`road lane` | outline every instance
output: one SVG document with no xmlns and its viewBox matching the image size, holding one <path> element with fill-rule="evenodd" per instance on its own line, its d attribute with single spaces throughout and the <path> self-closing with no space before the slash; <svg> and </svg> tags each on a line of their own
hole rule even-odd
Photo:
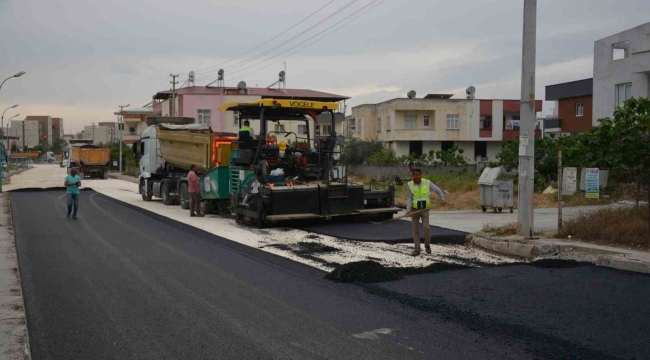
<svg viewBox="0 0 650 360">
<path fill-rule="evenodd" d="M 503 355 L 504 345 L 466 331 L 452 324 L 433 321 L 419 321 L 417 314 L 399 310 L 397 305 L 365 293 L 355 286 L 334 284 L 323 280 L 319 270 L 220 238 L 191 227 L 158 220 L 91 191 L 82 192 L 78 221 L 65 218 L 65 196 L 55 191 L 12 193 L 12 205 L 21 273 L 25 295 L 32 354 L 34 359 L 288 359 L 421 359 L 434 357 L 451 359 L 527 358 L 517 348 L 506 348 L 507 356 Z"/>
</svg>

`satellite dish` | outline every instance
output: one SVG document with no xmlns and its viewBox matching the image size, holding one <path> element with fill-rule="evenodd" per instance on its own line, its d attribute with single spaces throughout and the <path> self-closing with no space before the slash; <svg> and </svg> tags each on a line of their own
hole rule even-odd
<svg viewBox="0 0 650 360">
<path fill-rule="evenodd" d="M 416 97 L 416 92 L 413 90 L 412 90 L 407 93 L 408 98 L 413 99 Z"/>
<path fill-rule="evenodd" d="M 471 86 L 466 89 L 467 98 L 469 99 L 473 99 L 474 97 L 475 91 L 476 93 L 476 88 L 473 86 Z"/>
<path fill-rule="evenodd" d="M 219 75 L 223 75 L 224 74 L 224 70 L 223 69 L 219 69 L 218 74 Z"/>
<path fill-rule="evenodd" d="M 285 71 L 280 71 L 279 75 L 280 77 L 284 77 L 285 75 Z"/>
<path fill-rule="evenodd" d="M 244 81 L 240 81 L 237 86 L 238 89 L 241 90 L 245 90 L 247 85 Z"/>
<path fill-rule="evenodd" d="M 190 71 L 189 74 L 190 77 L 193 77 L 195 75 L 194 71 Z"/>
</svg>

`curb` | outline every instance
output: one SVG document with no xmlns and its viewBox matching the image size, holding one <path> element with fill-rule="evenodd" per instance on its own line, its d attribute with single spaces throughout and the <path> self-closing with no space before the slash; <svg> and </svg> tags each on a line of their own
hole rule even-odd
<svg viewBox="0 0 650 360">
<path fill-rule="evenodd" d="M 623 253 L 608 250 L 592 248 L 585 246 L 539 244 L 518 240 L 507 240 L 485 236 L 477 234 L 471 234 L 466 237 L 466 245 L 477 247 L 502 254 L 523 258 L 527 260 L 531 260 L 541 256 L 567 254 L 565 253 L 576 252 L 588 255 L 592 258 L 591 262 L 596 266 L 612 268 L 620 270 L 627 271 L 650 274 L 650 263 L 641 260 L 628 257 Z"/>
</svg>

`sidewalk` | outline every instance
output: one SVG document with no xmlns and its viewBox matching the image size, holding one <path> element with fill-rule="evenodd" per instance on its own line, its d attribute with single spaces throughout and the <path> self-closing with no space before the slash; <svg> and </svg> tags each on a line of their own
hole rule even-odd
<svg viewBox="0 0 650 360">
<path fill-rule="evenodd" d="M 608 267 L 623 270 L 650 274 L 650 252 L 640 251 L 616 247 L 598 245 L 577 241 L 568 241 L 560 239 L 544 238 L 529 240 L 517 235 L 501 237 L 497 237 L 490 234 L 480 232 L 468 236 L 466 242 L 467 246 L 474 246 L 498 253 L 529 259 L 544 257 L 553 257 L 591 262 L 598 266 Z"/>
<path fill-rule="evenodd" d="M 121 174 L 118 172 L 110 172 L 108 175 L 109 178 L 115 179 L 122 180 L 134 183 L 139 183 L 138 178 L 132 176 Z"/>
<path fill-rule="evenodd" d="M 9 195 L 3 192 L 0 196 L 0 335 L 0 358 L 13 360 L 30 359 L 26 323 L 26 318 L 17 258 L 10 209 Z"/>
</svg>

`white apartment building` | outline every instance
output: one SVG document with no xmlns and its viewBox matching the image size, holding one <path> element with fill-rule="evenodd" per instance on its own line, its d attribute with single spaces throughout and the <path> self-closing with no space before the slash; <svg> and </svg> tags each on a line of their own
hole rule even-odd
<svg viewBox="0 0 650 360">
<path fill-rule="evenodd" d="M 40 132 L 39 121 L 33 120 L 12 120 L 11 123 L 9 133 L 8 135 L 14 137 L 18 137 L 17 142 L 18 147 L 21 149 L 25 146 L 32 148 L 39 145 L 40 141 L 39 136 Z"/>
<path fill-rule="evenodd" d="M 612 117 L 616 106 L 622 106 L 624 101 L 632 97 L 649 97 L 650 93 L 650 22 L 597 41 L 594 46 L 593 108 L 592 125 L 597 127 L 599 118 Z"/>
<path fill-rule="evenodd" d="M 365 140 L 382 141 L 385 146 L 394 150 L 397 156 L 412 154 L 425 154 L 432 150 L 445 150 L 455 145 L 464 150 L 464 155 L 470 163 L 490 161 L 497 161 L 496 156 L 501 150 L 503 144 L 519 136 L 520 114 L 520 100 L 495 100 L 451 99 L 452 95 L 440 94 L 429 94 L 422 98 L 396 98 L 379 103 L 358 105 L 352 108 L 352 115 L 346 118 L 346 127 L 349 136 Z M 537 112 L 542 111 L 542 100 L 537 100 L 534 105 Z M 543 134 L 539 128 L 534 132 L 538 138 Z"/>
<path fill-rule="evenodd" d="M 114 137 L 114 128 L 109 126 L 89 125 L 91 126 L 84 126 L 83 135 L 83 139 L 93 140 L 93 145 L 109 145 Z"/>
</svg>

